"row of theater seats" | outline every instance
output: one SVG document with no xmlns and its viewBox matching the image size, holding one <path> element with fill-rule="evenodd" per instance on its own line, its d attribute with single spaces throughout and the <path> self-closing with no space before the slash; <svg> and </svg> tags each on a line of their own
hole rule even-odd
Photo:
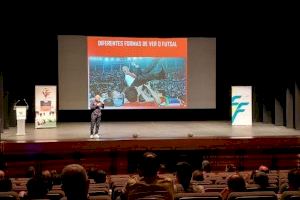
<svg viewBox="0 0 300 200">
<path fill-rule="evenodd" d="M 91 179 L 90 181 L 89 194 L 91 198 L 102 199 L 115 199 L 119 196 L 131 175 L 127 174 L 123 175 L 113 175 L 107 176 L 107 182 L 102 184 L 97 184 Z M 196 198 L 204 199 L 209 197 L 209 199 L 214 199 L 219 198 L 221 191 L 227 186 L 226 181 L 227 177 L 231 176 L 234 172 L 222 172 L 218 173 L 205 173 L 205 180 L 198 182 L 200 185 L 204 186 L 205 192 L 204 194 L 198 194 L 194 193 L 188 194 L 177 194 L 175 199 L 181 199 L 181 195 L 187 195 L 187 199 L 189 195 L 200 196 Z M 274 185 L 268 188 L 269 193 L 265 194 L 272 194 L 269 192 L 277 193 L 281 183 L 287 183 L 287 176 L 288 170 L 283 171 L 272 171 L 268 174 L 269 178 L 269 182 Z M 29 178 L 12 178 L 13 187 L 13 191 L 17 194 L 21 191 L 26 191 L 26 184 Z M 48 194 L 49 199 L 53 200 L 57 200 L 63 197 L 65 195 L 61 189 L 60 185 L 54 185 L 52 189 Z M 247 192 L 255 192 L 249 194 L 254 194 L 258 187 L 250 182 L 253 181 L 250 179 L 251 171 L 245 171 L 240 173 L 245 179 L 248 183 L 247 188 Z M 175 180 L 174 174 L 160 174 L 163 176 L 171 178 Z M 260 195 L 264 195 L 263 193 Z"/>
<path fill-rule="evenodd" d="M 233 192 L 229 195 L 228 200 L 276 200 L 280 199 L 280 196 L 276 195 L 276 193 L 269 191 L 261 191 L 257 192 Z M 220 193 L 214 192 L 208 192 L 206 193 L 179 193 L 175 195 L 174 200 L 222 200 L 222 195 L 221 197 Z M 3 200 L 18 200 L 19 198 L 18 193 L 14 192 L 0 192 L 0 199 Z M 298 191 L 288 191 L 281 194 L 285 196 L 284 200 L 300 200 L 300 192 Z M 92 200 L 111 200 L 112 198 L 108 195 L 101 195 L 99 196 L 90 196 L 89 199 Z M 162 200 L 162 198 L 154 194 L 148 197 L 140 198 L 136 199 L 138 200 Z M 64 197 L 62 196 L 54 195 L 50 195 L 45 199 L 38 199 L 41 200 L 53 200 L 64 199 Z"/>
</svg>

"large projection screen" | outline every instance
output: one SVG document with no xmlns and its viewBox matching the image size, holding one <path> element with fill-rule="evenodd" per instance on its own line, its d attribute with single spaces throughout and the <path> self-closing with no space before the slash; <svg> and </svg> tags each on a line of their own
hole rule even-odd
<svg viewBox="0 0 300 200">
<path fill-rule="evenodd" d="M 101 100 L 105 102 L 107 109 L 210 109 L 216 108 L 216 38 L 135 38 L 113 37 L 99 37 L 75 36 L 66 35 L 58 37 L 59 94 L 59 110 L 85 110 L 89 109 L 89 103 L 96 93 L 101 95 Z"/>
</svg>

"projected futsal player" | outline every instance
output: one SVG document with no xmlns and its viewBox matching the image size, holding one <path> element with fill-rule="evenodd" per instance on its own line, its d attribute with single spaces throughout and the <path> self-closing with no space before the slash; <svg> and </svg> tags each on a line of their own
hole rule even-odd
<svg viewBox="0 0 300 200">
<path fill-rule="evenodd" d="M 90 138 L 98 138 L 100 137 L 99 134 L 98 135 L 101 119 L 101 114 L 102 116 L 101 109 L 104 108 L 104 104 L 100 101 L 100 96 L 98 95 L 97 94 L 92 102 L 91 101 L 90 107 L 92 111 L 91 116 L 91 121 L 90 134 Z M 94 133 L 94 129 L 95 127 L 95 131 Z"/>
<path fill-rule="evenodd" d="M 139 68 L 141 67 L 135 63 L 132 63 L 133 68 L 131 73 L 128 66 L 124 66 L 123 65 L 122 70 L 125 75 L 125 82 L 127 87 L 128 87 L 136 86 L 137 87 L 146 83 L 149 81 L 154 80 L 161 80 L 166 78 L 166 73 L 162 67 L 161 71 L 158 73 L 151 73 L 153 69 L 157 66 L 159 59 L 154 59 L 151 63 L 151 64 L 147 66 L 143 69 Z"/>
</svg>

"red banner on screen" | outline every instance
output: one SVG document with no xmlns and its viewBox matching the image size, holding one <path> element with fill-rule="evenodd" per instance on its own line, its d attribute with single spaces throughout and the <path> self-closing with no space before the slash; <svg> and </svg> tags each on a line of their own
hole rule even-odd
<svg viewBox="0 0 300 200">
<path fill-rule="evenodd" d="M 92 56 L 125 57 L 180 57 L 187 58 L 187 38 L 137 38 L 115 37 L 88 37 L 88 56 Z"/>
</svg>

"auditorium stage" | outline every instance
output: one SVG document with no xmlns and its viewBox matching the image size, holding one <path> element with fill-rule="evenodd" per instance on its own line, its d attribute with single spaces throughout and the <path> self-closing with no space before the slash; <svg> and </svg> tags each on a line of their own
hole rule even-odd
<svg viewBox="0 0 300 200">
<path fill-rule="evenodd" d="M 281 126 L 276 126 L 272 124 L 254 123 L 253 126 L 231 126 L 230 122 L 220 121 L 205 121 L 173 122 L 148 122 L 102 122 L 100 130 L 101 135 L 99 139 L 89 139 L 89 129 L 90 123 L 85 122 L 73 123 L 58 123 L 57 128 L 41 129 L 35 129 L 33 124 L 26 124 L 26 136 L 16 136 L 16 128 L 12 128 L 6 129 L 2 135 L 2 141 L 15 142 L 47 142 L 70 141 L 96 141 L 121 140 L 144 139 L 156 140 L 157 139 L 184 139 L 192 136 L 195 138 L 214 138 L 245 139 L 265 137 L 300 137 L 300 130 L 291 129 Z M 138 137 L 136 138 L 132 138 L 135 133 Z"/>
<path fill-rule="evenodd" d="M 1 136 L 1 153 L 10 159 L 9 162 L 10 168 L 17 172 L 20 167 L 18 160 L 22 160 L 23 165 L 29 166 L 33 162 L 41 162 L 54 167 L 58 166 L 62 167 L 69 163 L 75 162 L 90 163 L 98 163 L 106 166 L 112 173 L 116 173 L 113 169 L 121 170 L 118 173 L 126 173 L 129 167 L 130 159 L 138 153 L 146 151 L 156 151 L 167 153 L 169 157 L 180 155 L 180 153 L 185 152 L 194 156 L 200 161 L 204 155 L 211 160 L 214 159 L 222 160 L 223 164 L 229 162 L 234 163 L 238 161 L 240 165 L 251 166 L 256 165 L 259 159 L 263 164 L 266 160 L 270 163 L 274 162 L 284 169 L 294 166 L 300 154 L 300 130 L 291 129 L 281 126 L 276 126 L 272 124 L 254 123 L 253 126 L 231 126 L 230 122 L 222 121 L 197 121 L 177 122 L 174 121 L 170 122 L 102 122 L 101 127 L 101 135 L 99 139 L 89 139 L 89 123 L 58 123 L 57 128 L 45 129 L 34 129 L 34 124 L 27 124 L 26 136 L 15 136 L 16 128 L 11 128 L 5 131 Z M 219 165 L 220 170 L 225 166 Z M 244 164 L 253 161 L 252 164 Z M 138 137 L 134 138 L 135 133 Z"/>
</svg>

